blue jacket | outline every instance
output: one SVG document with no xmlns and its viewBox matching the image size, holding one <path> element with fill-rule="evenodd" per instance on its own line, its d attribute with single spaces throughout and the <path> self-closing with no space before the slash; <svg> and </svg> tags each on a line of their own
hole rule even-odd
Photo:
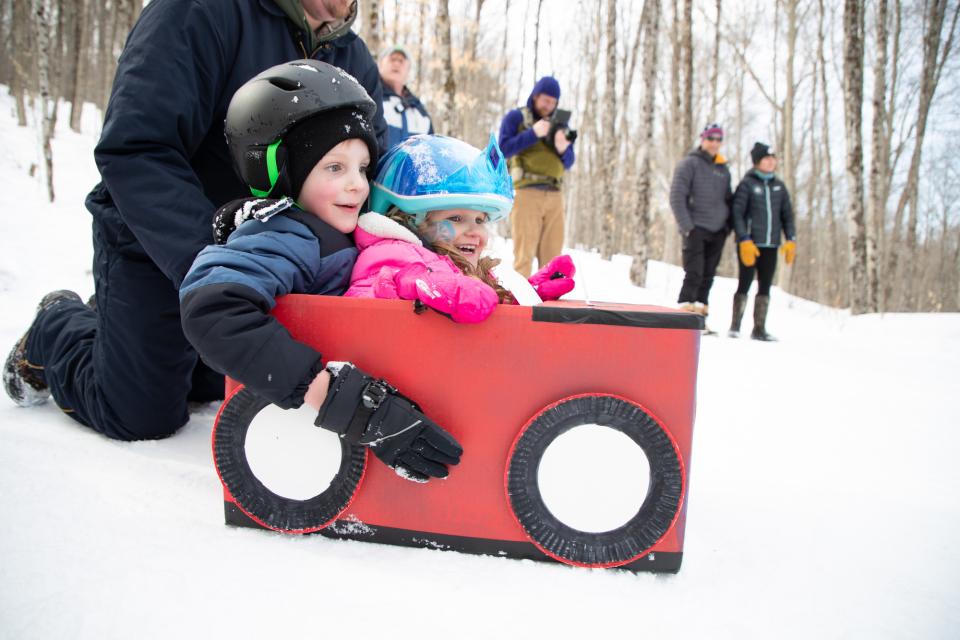
<svg viewBox="0 0 960 640">
<path fill-rule="evenodd" d="M 387 147 L 380 153 L 381 157 L 391 148 L 412 135 L 434 133 L 433 125 L 428 112 L 417 96 L 406 87 L 403 88 L 402 95 L 397 95 L 388 85 L 383 84 L 383 112 L 387 127 L 388 137 Z"/>
<path fill-rule="evenodd" d="M 341 295 L 348 287 L 357 252 L 353 240 L 311 214 L 292 207 L 263 221 L 251 219 L 240 224 L 223 245 L 209 245 L 200 252 L 180 287 L 181 321 L 185 335 L 212 368 L 243 383 L 264 397 L 284 408 L 299 406 L 308 385 L 322 368 L 321 355 L 312 348 L 293 339 L 269 312 L 275 305 L 275 298 L 290 293 Z M 238 200 L 224 206 L 217 215 L 231 216 L 246 201 Z"/>
<path fill-rule="evenodd" d="M 298 30 L 273 0 L 153 0 L 145 8 L 131 32 L 120 59 L 100 141 L 94 153 L 102 180 L 87 197 L 86 206 L 97 221 L 112 249 L 140 258 L 145 255 L 178 287 L 199 251 L 210 242 L 210 223 L 217 206 L 249 194 L 234 170 L 224 137 L 223 124 L 230 98 L 244 82 L 270 66 L 306 56 L 306 34 Z M 319 46 L 311 57 L 339 66 L 357 78 L 379 107 L 374 122 L 381 145 L 386 142 L 386 128 L 380 108 L 382 97 L 379 72 L 363 41 L 352 32 Z"/>
</svg>

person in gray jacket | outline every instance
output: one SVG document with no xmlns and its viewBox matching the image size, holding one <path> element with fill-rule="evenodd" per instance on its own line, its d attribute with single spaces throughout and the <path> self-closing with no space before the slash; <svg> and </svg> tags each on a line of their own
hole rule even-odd
<svg viewBox="0 0 960 640">
<path fill-rule="evenodd" d="M 796 250 L 794 219 L 790 197 L 786 186 L 774 173 L 777 163 L 777 157 L 767 144 L 756 142 L 750 153 L 754 167 L 744 175 L 736 190 L 732 206 L 733 223 L 738 244 L 739 262 L 739 285 L 733 301 L 733 312 L 729 336 L 738 337 L 750 287 L 756 273 L 758 289 L 754 304 L 754 324 L 751 338 L 763 341 L 775 340 L 766 330 L 766 318 L 769 305 L 769 293 L 776 268 L 778 246 L 788 264 L 792 264 Z M 786 239 L 781 247 L 781 236 Z"/>
<path fill-rule="evenodd" d="M 675 168 L 670 191 L 670 205 L 683 238 L 683 264 L 685 275 L 678 300 L 681 309 L 708 316 L 708 297 L 730 226 L 731 176 L 725 158 L 719 153 L 724 133 L 720 124 L 712 123 L 706 126 L 700 136 L 700 146 L 682 159 Z"/>
</svg>

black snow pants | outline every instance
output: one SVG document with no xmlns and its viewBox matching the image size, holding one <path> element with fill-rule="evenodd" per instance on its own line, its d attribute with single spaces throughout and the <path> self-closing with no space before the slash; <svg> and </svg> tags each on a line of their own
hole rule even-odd
<svg viewBox="0 0 960 640">
<path fill-rule="evenodd" d="M 739 280 L 737 293 L 747 295 L 756 273 L 758 281 L 758 295 L 769 296 L 777 264 L 777 247 L 759 247 L 760 255 L 756 260 L 755 266 L 747 267 L 738 258 L 739 272 Z"/>
<path fill-rule="evenodd" d="M 188 421 L 188 401 L 212 401 L 223 397 L 223 377 L 205 366 L 182 333 L 177 289 L 144 253 L 112 247 L 106 231 L 94 222 L 94 274 L 96 289 L 96 311 L 77 301 L 63 301 L 38 317 L 30 332 L 27 345 L 27 360 L 43 367 L 42 374 L 57 405 L 75 420 L 111 438 L 122 440 L 158 439 L 171 435 Z"/>
<path fill-rule="evenodd" d="M 729 232 L 726 228 L 715 232 L 699 227 L 694 227 L 684 239 L 682 254 L 685 276 L 678 300 L 679 303 L 690 302 L 700 302 L 708 305 L 708 297 L 722 253 L 723 247 Z"/>
</svg>

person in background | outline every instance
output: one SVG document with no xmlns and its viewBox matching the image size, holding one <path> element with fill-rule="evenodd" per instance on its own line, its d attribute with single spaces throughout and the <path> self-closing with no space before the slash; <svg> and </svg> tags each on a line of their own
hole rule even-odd
<svg viewBox="0 0 960 640">
<path fill-rule="evenodd" d="M 383 88 L 383 110 L 388 136 L 385 151 L 395 146 L 410 136 L 420 134 L 430 134 L 434 132 L 432 121 L 425 107 L 417 96 L 408 88 L 407 83 L 411 70 L 411 60 L 406 50 L 398 44 L 385 50 L 380 54 L 378 66 Z"/>
<path fill-rule="evenodd" d="M 770 290 L 777 264 L 778 246 L 787 264 L 792 264 L 796 254 L 796 241 L 794 219 L 790 196 L 785 184 L 775 175 L 777 157 L 767 144 L 756 142 L 750 153 L 754 167 L 744 175 L 736 190 L 733 200 L 733 223 L 738 243 L 739 283 L 733 302 L 733 310 L 729 337 L 739 337 L 742 318 L 746 307 L 748 292 L 756 274 L 759 289 L 754 302 L 754 323 L 751 338 L 762 341 L 776 340 L 766 330 L 766 321 L 769 305 Z M 786 240 L 781 247 L 781 236 Z"/>
<path fill-rule="evenodd" d="M 561 94 L 559 82 L 551 76 L 544 76 L 536 82 L 525 106 L 511 110 L 502 120 L 499 135 L 499 144 L 505 157 L 510 160 L 511 173 L 516 194 L 511 216 L 511 232 L 514 248 L 514 269 L 525 277 L 530 276 L 534 258 L 541 269 L 562 252 L 564 240 L 564 206 L 562 190 L 563 175 L 575 163 L 575 152 L 567 130 L 562 128 L 555 129 L 551 140 L 546 139 L 552 130 L 551 117 L 557 108 Z"/>
<path fill-rule="evenodd" d="M 14 402 L 25 407 L 52 399 L 72 419 L 112 439 L 137 440 L 169 437 L 188 421 L 188 401 L 212 401 L 223 397 L 223 376 L 203 364 L 182 331 L 178 288 L 196 256 L 210 241 L 210 224 L 217 207 L 251 192 L 235 173 L 224 135 L 224 120 L 230 100 L 239 87 L 266 68 L 298 58 L 321 60 L 354 75 L 377 105 L 371 123 L 379 140 L 386 141 L 379 72 L 364 42 L 350 29 L 357 15 L 357 2 L 348 0 L 155 0 L 148 3 L 131 31 L 119 61 L 95 159 L 102 179 L 85 200 L 93 220 L 95 298 L 85 303 L 74 291 L 56 291 L 42 298 L 32 324 L 10 352 L 3 370 L 4 388 Z"/>
<path fill-rule="evenodd" d="M 679 162 L 674 172 L 669 195 L 670 204 L 683 240 L 682 258 L 685 274 L 678 300 L 681 309 L 707 316 L 709 312 L 708 298 L 730 226 L 731 176 L 725 157 L 719 153 L 725 133 L 718 123 L 710 123 L 702 130 L 699 147 L 692 151 Z"/>
</svg>

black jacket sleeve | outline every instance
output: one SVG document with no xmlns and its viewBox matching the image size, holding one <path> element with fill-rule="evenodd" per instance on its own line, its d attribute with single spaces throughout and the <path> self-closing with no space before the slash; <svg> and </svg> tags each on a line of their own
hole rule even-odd
<svg viewBox="0 0 960 640">
<path fill-rule="evenodd" d="M 233 55 L 203 3 L 179 1 L 149 3 L 132 31 L 120 59 L 100 141 L 95 150 L 95 160 L 105 184 L 125 222 L 157 266 L 178 286 L 197 253 L 209 242 L 209 227 L 195 222 L 209 217 L 215 206 L 207 199 L 189 159 L 210 131 L 218 98 L 223 89 Z"/>
<path fill-rule="evenodd" d="M 283 408 L 300 407 L 308 385 L 323 368 L 320 353 L 308 346 L 293 339 L 284 327 L 269 314 L 269 303 L 254 289 L 238 284 L 225 283 L 197 288 L 187 294 L 181 302 L 181 316 L 185 334 L 192 344 L 203 345 L 202 356 L 211 367 L 240 381 L 257 393 Z"/>
</svg>

